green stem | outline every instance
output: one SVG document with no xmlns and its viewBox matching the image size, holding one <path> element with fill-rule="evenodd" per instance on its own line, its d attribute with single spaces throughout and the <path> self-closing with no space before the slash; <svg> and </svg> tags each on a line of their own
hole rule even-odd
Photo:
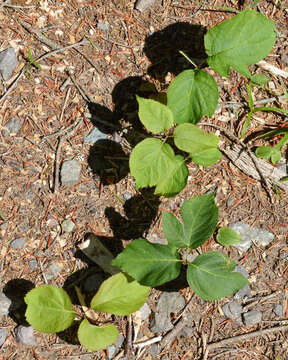
<svg viewBox="0 0 288 360">
<path fill-rule="evenodd" d="M 187 60 L 188 61 L 197 69 L 198 69 L 198 67 L 188 56 L 188 55 L 181 50 L 179 50 L 179 53 L 184 56 Z"/>
<path fill-rule="evenodd" d="M 287 115 L 288 114 L 288 110 L 283 109 L 274 107 L 257 107 L 253 109 L 253 113 L 260 111 L 267 111 L 283 113 Z"/>
<path fill-rule="evenodd" d="M 288 142 L 288 134 L 284 136 L 278 143 L 275 147 L 275 149 L 280 150 L 283 145 L 287 142 Z"/>
</svg>

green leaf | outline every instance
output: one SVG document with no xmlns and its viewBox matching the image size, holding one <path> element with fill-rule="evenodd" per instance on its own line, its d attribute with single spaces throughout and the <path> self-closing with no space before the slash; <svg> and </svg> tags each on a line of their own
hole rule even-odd
<svg viewBox="0 0 288 360">
<path fill-rule="evenodd" d="M 184 225 L 185 243 L 187 247 L 195 249 L 209 239 L 213 233 L 217 225 L 218 221 L 218 208 L 215 202 L 213 193 L 200 196 L 196 196 L 191 199 L 184 202 L 181 208 L 181 214 L 183 221 Z"/>
<path fill-rule="evenodd" d="M 273 147 L 267 146 L 262 146 L 257 148 L 255 153 L 257 157 L 269 160 L 271 159 L 271 162 L 274 164 L 278 162 L 281 158 L 281 151 Z"/>
<path fill-rule="evenodd" d="M 208 134 L 204 132 L 198 127 L 192 124 L 182 124 L 177 126 L 174 132 L 174 141 L 176 146 L 181 150 L 188 152 L 193 160 L 199 165 L 208 166 L 213 164 L 219 160 L 222 156 L 220 152 L 217 147 L 219 142 L 219 138 L 213 134 Z"/>
<path fill-rule="evenodd" d="M 138 310 L 145 302 L 149 293 L 149 287 L 143 286 L 141 285 L 135 280 L 122 273 L 111 276 L 111 277 L 102 283 L 98 291 L 91 301 L 91 308 L 96 311 L 100 312 L 104 312 L 117 315 L 127 315 L 132 313 Z"/>
<path fill-rule="evenodd" d="M 24 299 L 27 306 L 25 315 L 28 322 L 34 329 L 46 333 L 53 333 L 62 331 L 68 328 L 74 322 L 75 315 L 71 301 L 67 293 L 62 289 L 52 285 L 45 285 L 33 289 L 27 293 Z"/>
<path fill-rule="evenodd" d="M 263 74 L 255 74 L 251 76 L 251 79 L 252 83 L 253 83 L 257 85 L 265 85 L 270 79 L 268 77 Z"/>
<path fill-rule="evenodd" d="M 183 225 L 175 216 L 168 212 L 164 212 L 162 215 L 162 226 L 164 234 L 168 242 L 168 244 L 174 246 L 178 248 L 185 248 L 187 244 L 185 242 Z"/>
<path fill-rule="evenodd" d="M 254 10 L 248 9 L 233 17 L 210 29 L 205 36 L 204 40 L 206 52 L 208 56 L 207 62 L 211 67 L 222 76 L 228 76 L 231 67 L 250 79 L 251 74 L 247 66 L 256 63 L 266 57 L 272 49 L 274 45 L 276 37 L 274 21 L 268 19 L 260 13 Z"/>
<path fill-rule="evenodd" d="M 124 271 L 137 280 L 140 284 L 148 286 L 158 286 L 176 278 L 179 275 L 181 266 L 181 261 L 176 247 L 168 245 L 153 244 L 143 239 L 137 239 L 128 244 L 124 250 L 112 261 L 112 264 Z"/>
<path fill-rule="evenodd" d="M 205 71 L 199 70 L 185 70 L 175 77 L 168 88 L 167 93 L 168 107 L 172 110 L 174 117 L 176 123 L 191 123 L 195 124 L 198 123 L 203 115 L 212 116 L 218 104 L 218 87 L 213 77 Z"/>
<path fill-rule="evenodd" d="M 168 196 L 172 196 L 180 192 L 186 185 L 188 174 L 188 170 L 183 157 L 179 155 L 175 156 L 174 152 L 171 146 L 158 139 L 149 138 L 140 142 L 132 151 L 129 162 L 131 175 L 135 177 L 137 189 L 145 187 L 151 187 L 156 186 L 155 193 Z"/>
<path fill-rule="evenodd" d="M 235 265 L 234 261 L 230 259 L 225 255 L 218 252 L 208 252 L 197 257 L 193 262 L 188 265 L 187 274 L 187 280 L 190 286 L 193 290 L 196 293 L 203 299 L 207 301 L 216 300 L 233 294 L 243 287 L 248 284 L 247 279 L 241 274 L 237 272 L 233 272 Z"/>
<path fill-rule="evenodd" d="M 78 339 L 82 346 L 89 350 L 94 351 L 104 349 L 115 342 L 117 340 L 119 332 L 115 325 L 109 324 L 101 326 L 101 327 L 90 324 L 88 320 L 84 319 L 81 323 L 78 330 Z"/>
<path fill-rule="evenodd" d="M 241 236 L 236 232 L 232 229 L 227 227 L 223 227 L 218 230 L 218 233 L 216 237 L 218 243 L 219 243 L 224 246 L 230 245 L 237 244 L 241 242 Z"/>
<path fill-rule="evenodd" d="M 172 127 L 174 123 L 173 114 L 171 110 L 166 106 L 157 101 L 150 99 L 146 99 L 139 96 L 136 96 L 139 106 L 139 110 L 138 112 L 139 118 L 143 125 L 150 131 L 155 134 L 162 132 L 164 132 Z"/>
</svg>

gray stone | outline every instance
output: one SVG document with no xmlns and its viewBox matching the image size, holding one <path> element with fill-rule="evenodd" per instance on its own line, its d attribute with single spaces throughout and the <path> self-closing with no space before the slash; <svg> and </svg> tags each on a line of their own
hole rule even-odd
<svg viewBox="0 0 288 360">
<path fill-rule="evenodd" d="M 147 303 L 143 303 L 145 304 L 140 308 L 141 314 L 141 319 L 144 321 L 148 319 L 151 313 L 151 310 Z"/>
<path fill-rule="evenodd" d="M 151 345 L 148 349 L 149 354 L 156 358 L 160 352 L 160 348 L 159 348 L 158 344 L 155 343 Z"/>
<path fill-rule="evenodd" d="M 246 285 L 235 294 L 234 297 L 235 300 L 240 301 L 245 300 L 252 297 L 251 292 L 250 286 L 248 285 Z"/>
<path fill-rule="evenodd" d="M 49 272 L 45 274 L 46 279 L 49 280 L 54 278 L 61 272 L 61 268 L 54 263 L 52 263 L 49 267 Z"/>
<path fill-rule="evenodd" d="M 239 317 L 241 314 L 243 309 L 241 305 L 234 301 L 231 301 L 223 306 L 222 309 L 226 317 L 229 318 L 235 319 Z"/>
<path fill-rule="evenodd" d="M 158 301 L 155 314 L 154 324 L 151 328 L 151 332 L 165 332 L 170 330 L 174 327 L 171 322 L 170 315 L 172 313 L 178 313 L 185 305 L 185 299 L 177 292 L 165 292 L 167 293 L 162 293 Z"/>
<path fill-rule="evenodd" d="M 148 8 L 154 4 L 155 0 L 137 0 L 135 5 L 135 9 L 136 9 L 141 12 L 143 12 L 148 9 Z"/>
<path fill-rule="evenodd" d="M 33 259 L 29 261 L 29 266 L 32 271 L 36 270 L 38 266 L 38 263 L 36 259 Z"/>
<path fill-rule="evenodd" d="M 62 231 L 68 233 L 72 232 L 75 228 L 75 224 L 72 220 L 68 219 L 66 220 L 65 220 L 61 223 Z"/>
<path fill-rule="evenodd" d="M 70 187 L 75 185 L 79 183 L 80 176 L 81 172 L 81 165 L 78 161 L 74 160 L 70 160 L 63 162 L 61 169 L 61 185 Z"/>
<path fill-rule="evenodd" d="M 111 360 L 113 357 L 116 351 L 116 346 L 114 345 L 110 345 L 108 348 L 108 359 Z"/>
<path fill-rule="evenodd" d="M 8 80 L 14 71 L 18 64 L 17 56 L 15 52 L 14 48 L 8 48 L 6 49 L 0 53 L 0 72 L 2 76 L 5 81 Z"/>
<path fill-rule="evenodd" d="M 283 317 L 283 306 L 280 304 L 276 304 L 274 305 L 274 309 L 273 309 L 275 314 L 280 317 Z"/>
<path fill-rule="evenodd" d="M 15 117 L 10 120 L 3 126 L 2 135 L 5 137 L 12 136 L 10 135 L 15 135 L 18 133 L 22 126 L 24 121 L 24 119 L 18 118 Z"/>
<path fill-rule="evenodd" d="M 8 333 L 7 329 L 3 328 L 1 328 L 0 331 L 0 348 L 4 343 L 5 341 L 8 334 Z"/>
<path fill-rule="evenodd" d="M 106 32 L 110 30 L 110 27 L 109 23 L 100 21 L 97 24 L 97 28 L 102 31 Z"/>
<path fill-rule="evenodd" d="M 9 309 L 11 305 L 11 300 L 2 292 L 0 292 L 0 316 L 4 316 L 9 314 Z"/>
<path fill-rule="evenodd" d="M 104 280 L 104 276 L 99 273 L 97 273 L 92 275 L 87 278 L 86 279 L 83 286 L 84 287 L 84 291 L 89 293 L 90 292 L 96 292 L 97 291 Z"/>
<path fill-rule="evenodd" d="M 24 345 L 32 345 L 30 346 L 36 345 L 36 340 L 34 336 L 34 331 L 31 325 L 28 327 L 20 325 L 15 328 L 15 332 L 16 338 L 17 343 Z"/>
<path fill-rule="evenodd" d="M 115 343 L 116 348 L 120 348 L 122 345 L 125 339 L 122 333 L 120 333 Z"/>
<path fill-rule="evenodd" d="M 252 310 L 242 314 L 243 323 L 248 327 L 254 326 L 256 324 L 260 323 L 262 319 L 262 314 L 260 311 L 254 310 Z"/>
<path fill-rule="evenodd" d="M 25 244 L 26 240 L 22 237 L 21 237 L 19 238 L 18 238 L 14 240 L 10 243 L 10 247 L 15 249 L 19 249 L 23 247 Z"/>
<path fill-rule="evenodd" d="M 242 274 L 244 277 L 248 279 L 249 275 L 249 274 L 245 268 L 240 264 L 239 263 L 236 267 L 235 265 L 234 272 L 238 272 Z"/>
<path fill-rule="evenodd" d="M 84 138 L 84 143 L 87 144 L 94 144 L 99 140 L 106 139 L 107 137 L 107 135 L 106 134 L 101 132 L 99 129 L 95 128 Z"/>
<path fill-rule="evenodd" d="M 272 242 L 274 238 L 274 234 L 264 229 L 257 228 L 253 228 L 248 224 L 240 222 L 237 222 L 230 225 L 230 227 L 240 235 L 242 239 L 240 243 L 238 244 L 232 245 L 237 248 L 241 251 L 246 253 L 253 243 L 254 242 L 264 247 L 271 243 Z"/>
</svg>

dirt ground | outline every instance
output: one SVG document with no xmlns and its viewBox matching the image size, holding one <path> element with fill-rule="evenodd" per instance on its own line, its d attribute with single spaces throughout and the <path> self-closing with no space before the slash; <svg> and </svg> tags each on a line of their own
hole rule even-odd
<svg viewBox="0 0 288 360">
<path fill-rule="evenodd" d="M 262 183 L 242 173 L 226 156 L 214 166 L 204 168 L 191 164 L 188 185 L 178 196 L 169 199 L 156 197 L 151 190 L 136 191 L 134 179 L 128 173 L 128 156 L 143 130 L 137 118 L 136 92 L 146 91 L 148 81 L 159 90 L 165 89 L 173 77 L 190 65 L 177 51 L 184 50 L 196 61 L 204 57 L 203 38 L 205 30 L 234 15 L 217 7 L 243 8 L 250 2 L 222 0 L 197 2 L 181 0 L 158 0 L 143 14 L 134 9 L 134 0 L 52 1 L 14 0 L 9 3 L 20 7 L 0 6 L 0 34 L 1 50 L 12 46 L 16 51 L 19 63 L 14 74 L 1 91 L 0 125 L 1 129 L 13 117 L 25 119 L 21 129 L 16 135 L 5 137 L 0 133 L 0 195 L 1 287 L 20 297 L 33 286 L 44 284 L 50 264 L 55 264 L 62 270 L 48 282 L 61 286 L 75 273 L 82 277 L 101 270 L 76 252 L 77 246 L 90 233 L 98 234 L 115 255 L 130 240 L 142 236 L 164 238 L 161 229 L 161 211 L 168 210 L 178 215 L 182 202 L 194 195 L 215 191 L 220 213 L 220 226 L 240 220 L 255 227 L 262 227 L 276 234 L 273 243 L 266 249 L 253 246 L 244 256 L 234 248 L 226 248 L 226 253 L 248 270 L 253 301 L 259 302 L 257 309 L 263 312 L 262 323 L 247 329 L 241 321 L 227 320 L 220 309 L 229 299 L 206 303 L 195 295 L 189 306 L 195 329 L 193 336 L 176 336 L 155 359 L 288 359 L 288 331 L 276 330 L 267 335 L 260 334 L 263 329 L 283 326 L 288 316 L 287 297 L 287 257 L 288 201 L 285 191 L 272 189 L 272 202 L 268 196 Z M 23 314 L 13 317 L 2 317 L 0 326 L 9 329 L 9 334 L 1 349 L 0 359 L 107 359 L 108 351 L 90 352 L 63 336 L 36 334 L 37 346 L 30 347 L 17 344 L 13 330 L 17 324 L 23 322 Z M 287 70 L 288 39 L 288 1 L 259 1 L 258 10 L 274 21 L 277 29 L 277 41 L 272 53 L 264 60 L 280 69 Z M 246 103 L 245 78 L 233 72 L 227 80 L 208 70 L 215 76 L 220 92 L 220 103 Z M 234 113 L 230 108 L 224 108 L 207 121 L 224 128 L 238 137 L 245 120 L 244 109 Z M 80 183 L 72 187 L 63 187 L 57 180 L 59 175 L 55 161 L 61 165 L 66 159 L 75 159 L 82 164 Z M 249 135 L 262 129 L 264 125 L 288 125 L 287 118 L 269 113 L 257 113 L 249 130 Z M 264 99 L 283 92 L 283 79 L 272 75 L 267 91 L 255 90 L 255 99 Z M 53 53 L 40 60 L 41 70 L 32 66 L 23 70 L 30 47 L 34 60 L 52 50 L 78 42 L 85 39 L 82 45 Z M 209 343 L 259 330 L 256 336 L 205 352 Z M 93 146 L 82 141 L 96 125 L 108 138 Z M 122 356 L 127 355 L 132 359 L 154 359 L 147 349 L 140 357 L 127 348 L 124 342 Z M 76 226 L 72 233 L 63 232 L 60 225 L 65 219 L 71 219 Z M 280 319 L 272 313 L 275 302 L 282 303 L 286 314 Z M 160 291 L 153 290 L 149 299 L 153 317 Z M 223 248 L 212 239 L 201 247 L 203 251 Z M 9 243 L 22 236 L 26 241 L 21 249 L 13 249 Z M 115 322 L 126 335 L 128 327 L 126 318 L 116 318 Z M 193 293 L 190 289 L 179 285 L 180 291 L 187 301 Z M 153 336 L 143 325 L 142 338 Z M 35 258 L 38 264 L 35 270 L 31 270 L 30 263 Z M 273 104 L 287 109 L 286 101 Z M 21 74 L 14 88 L 8 86 Z M 83 96 L 90 101 L 89 107 Z"/>
</svg>

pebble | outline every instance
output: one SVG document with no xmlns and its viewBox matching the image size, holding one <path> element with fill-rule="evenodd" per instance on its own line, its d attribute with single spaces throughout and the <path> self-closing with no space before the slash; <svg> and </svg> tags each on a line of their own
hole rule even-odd
<svg viewBox="0 0 288 360">
<path fill-rule="evenodd" d="M 99 140 L 107 139 L 107 135 L 99 130 L 100 129 L 94 128 L 84 139 L 84 143 L 87 144 L 94 144 Z"/>
<path fill-rule="evenodd" d="M 20 325 L 15 328 L 15 332 L 16 338 L 17 343 L 24 345 L 32 345 L 30 346 L 36 345 L 36 340 L 34 336 L 34 331 L 31 325 L 28 327 Z"/>
<path fill-rule="evenodd" d="M 124 199 L 127 200 L 131 199 L 132 198 L 132 194 L 128 192 L 125 192 L 123 195 Z"/>
<path fill-rule="evenodd" d="M 7 137 L 10 136 L 15 135 L 18 133 L 22 126 L 24 121 L 24 119 L 18 118 L 15 117 L 8 121 L 3 127 L 2 133 L 3 137 Z"/>
<path fill-rule="evenodd" d="M 74 160 L 69 160 L 64 162 L 63 163 L 61 169 L 61 182 L 62 186 L 66 186 L 71 187 L 79 183 L 80 176 L 81 172 L 81 165 L 78 161 Z"/>
<path fill-rule="evenodd" d="M 100 21 L 97 24 L 97 28 L 102 31 L 106 32 L 110 30 L 110 27 L 109 23 Z"/>
<path fill-rule="evenodd" d="M 227 318 L 235 319 L 239 317 L 241 314 L 243 310 L 242 306 L 236 302 L 235 301 L 231 301 L 223 306 L 222 309 L 224 313 Z"/>
<path fill-rule="evenodd" d="M 274 305 L 274 309 L 273 309 L 275 314 L 279 317 L 283 317 L 283 306 L 280 304 L 276 304 Z"/>
<path fill-rule="evenodd" d="M 18 64 L 17 56 L 15 52 L 14 48 L 7 48 L 0 53 L 0 71 L 4 80 L 8 80 L 14 71 Z"/>
<path fill-rule="evenodd" d="M 151 313 L 151 310 L 147 303 L 143 303 L 145 304 L 140 308 L 141 315 L 141 319 L 144 321 L 148 319 Z"/>
<path fill-rule="evenodd" d="M 51 270 L 47 273 L 45 273 L 45 276 L 47 280 L 53 279 L 54 278 L 60 273 L 62 269 L 57 265 L 53 263 L 49 266 L 49 270 Z"/>
<path fill-rule="evenodd" d="M 265 247 L 272 242 L 274 238 L 274 234 L 264 229 L 257 228 L 253 228 L 248 224 L 240 222 L 237 222 L 230 225 L 230 227 L 240 235 L 242 239 L 240 243 L 238 244 L 232 245 L 237 248 L 242 252 L 247 252 L 254 242 L 264 247 Z"/>
<path fill-rule="evenodd" d="M 14 240 L 10 243 L 10 247 L 16 249 L 24 248 L 23 247 L 25 244 L 26 240 L 23 237 L 19 237 L 21 238 L 18 238 Z"/>
<path fill-rule="evenodd" d="M 32 271 L 36 270 L 38 266 L 38 263 L 36 259 L 33 259 L 29 261 L 29 266 Z"/>
<path fill-rule="evenodd" d="M 245 300 L 252 297 L 250 285 L 246 285 L 236 293 L 235 292 L 234 298 L 235 300 L 240 301 Z"/>
<path fill-rule="evenodd" d="M 9 309 L 11 305 L 11 300 L 2 292 L 0 292 L 0 316 L 4 316 L 9 314 Z"/>
<path fill-rule="evenodd" d="M 0 348 L 4 343 L 5 341 L 8 334 L 8 333 L 7 329 L 3 328 L 1 328 L 0 331 Z"/>
<path fill-rule="evenodd" d="M 152 6 L 155 1 L 156 0 L 137 0 L 135 5 L 135 9 L 136 9 L 141 12 L 143 12 L 149 8 L 151 6 Z"/>
<path fill-rule="evenodd" d="M 258 323 L 261 322 L 262 318 L 262 314 L 260 311 L 254 310 L 252 310 L 242 314 L 243 322 L 245 325 L 245 326 L 249 327 L 253 326 Z"/>
<path fill-rule="evenodd" d="M 171 322 L 170 315 L 172 313 L 177 313 L 182 310 L 185 305 L 185 299 L 177 292 L 166 292 L 161 294 L 157 303 L 155 315 L 154 324 L 151 328 L 151 331 L 156 333 L 159 332 L 165 332 L 170 330 L 174 327 Z"/>
<path fill-rule="evenodd" d="M 66 220 L 65 220 L 61 223 L 62 231 L 68 233 L 72 232 L 75 228 L 75 224 L 72 220 L 68 219 Z"/>
</svg>

